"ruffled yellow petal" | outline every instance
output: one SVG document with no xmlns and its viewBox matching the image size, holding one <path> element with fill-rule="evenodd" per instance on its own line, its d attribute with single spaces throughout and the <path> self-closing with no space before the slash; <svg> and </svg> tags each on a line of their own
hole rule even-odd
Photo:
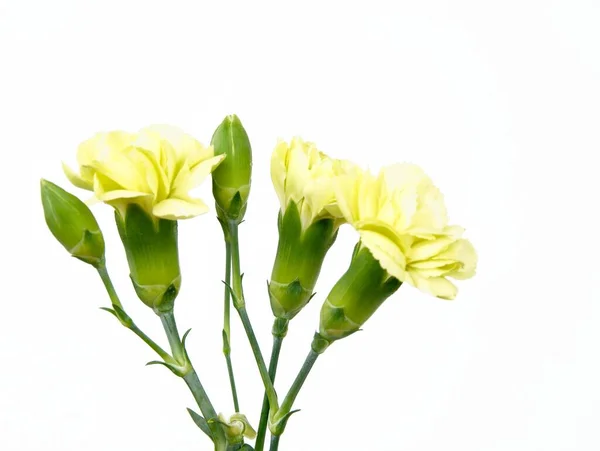
<svg viewBox="0 0 600 451">
<path fill-rule="evenodd" d="M 149 213 L 159 217 L 170 219 L 184 219 L 207 212 L 207 205 L 199 199 L 192 199 L 189 195 L 189 191 L 197 187 L 218 165 L 224 156 L 215 157 L 212 147 L 204 147 L 196 140 L 179 129 L 174 127 L 159 125 L 147 127 L 136 134 L 132 134 L 118 131 L 98 134 L 80 145 L 77 154 L 80 170 L 80 175 L 64 164 L 64 171 L 71 182 L 77 186 L 94 191 L 96 197 L 123 212 L 128 203 L 136 203 Z"/>
<path fill-rule="evenodd" d="M 390 274 L 400 280 L 405 280 L 405 275 L 406 259 L 399 247 L 395 243 L 385 236 L 378 233 L 366 230 L 361 230 L 360 233 L 361 242 L 369 249 L 374 257 L 378 260 L 382 267 Z"/>
<path fill-rule="evenodd" d="M 63 161 L 62 166 L 63 171 L 70 182 L 75 186 L 79 188 L 92 191 L 93 189 L 93 179 L 85 179 L 80 175 L 76 173 L 67 165 Z"/>
<path fill-rule="evenodd" d="M 384 168 L 376 178 L 368 172 L 355 171 L 348 175 L 338 177 L 334 183 L 334 189 L 337 205 L 344 218 L 359 232 L 363 245 L 367 247 L 387 272 L 401 281 L 411 284 L 424 291 L 445 299 L 455 298 L 457 288 L 445 278 L 465 279 L 474 275 L 477 262 L 475 251 L 469 241 L 461 239 L 462 227 L 447 225 L 447 214 L 442 194 L 421 169 L 414 165 L 400 164 Z"/>
<path fill-rule="evenodd" d="M 289 144 L 283 141 L 279 141 L 273 152 L 271 159 L 271 178 L 280 202 L 281 212 L 285 211 L 291 201 L 298 206 L 303 229 L 307 228 L 318 219 L 328 217 L 336 219 L 336 225 L 342 224 L 342 213 L 336 203 L 334 185 L 336 177 L 355 170 L 356 166 L 348 162 L 332 159 L 318 150 L 314 144 L 294 137 Z"/>
<path fill-rule="evenodd" d="M 417 288 L 427 293 L 442 299 L 449 300 L 455 299 L 458 290 L 455 285 L 444 277 L 424 278 L 417 275 L 413 275 L 413 279 Z"/>
<path fill-rule="evenodd" d="M 208 207 L 201 199 L 184 199 L 170 198 L 164 200 L 153 207 L 152 214 L 157 217 L 170 220 L 185 219 L 191 218 L 205 213 L 209 211 Z"/>
</svg>

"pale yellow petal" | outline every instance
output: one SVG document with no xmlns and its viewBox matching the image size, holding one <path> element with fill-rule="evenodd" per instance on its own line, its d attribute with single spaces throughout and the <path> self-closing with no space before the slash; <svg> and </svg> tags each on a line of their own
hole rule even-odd
<svg viewBox="0 0 600 451">
<path fill-rule="evenodd" d="M 455 299 L 458 291 L 456 287 L 453 283 L 442 277 L 428 278 L 424 278 L 418 277 L 413 274 L 413 279 L 417 288 L 425 292 L 442 299 L 451 300 Z"/>
<path fill-rule="evenodd" d="M 150 197 L 151 195 L 147 193 L 134 191 L 124 190 L 114 190 L 105 192 L 100 195 L 96 194 L 99 200 L 106 202 L 111 202 L 118 199 L 132 199 L 146 197 Z"/>
<path fill-rule="evenodd" d="M 359 213 L 356 208 L 357 202 L 356 200 L 357 196 L 357 186 L 358 182 L 357 178 L 349 176 L 339 176 L 334 181 L 333 186 L 336 199 L 339 209 L 346 221 L 352 224 L 358 221 Z"/>
<path fill-rule="evenodd" d="M 292 148 L 289 154 L 289 160 L 286 180 L 285 184 L 286 200 L 293 200 L 297 203 L 301 201 L 304 196 L 304 189 L 309 181 L 308 158 L 306 154 L 297 148 Z"/>
<path fill-rule="evenodd" d="M 442 237 L 430 240 L 422 240 L 413 245 L 410 250 L 410 260 L 413 261 L 425 260 L 436 256 L 447 249 L 448 247 L 452 245 L 454 241 L 452 238 L 445 237 Z"/>
<path fill-rule="evenodd" d="M 199 163 L 192 170 L 188 169 L 186 164 L 180 171 L 177 178 L 173 183 L 171 189 L 171 195 L 175 197 L 181 197 L 187 194 L 191 190 L 199 186 L 224 159 L 226 155 L 217 155 L 219 156 L 212 157 Z"/>
<path fill-rule="evenodd" d="M 189 198 L 187 199 L 169 198 L 162 201 L 154 206 L 152 212 L 154 216 L 169 220 L 186 219 L 194 217 L 205 213 L 209 211 L 208 207 L 202 200 Z"/>
<path fill-rule="evenodd" d="M 63 162 L 62 167 L 63 171 L 70 182 L 75 186 L 83 189 L 93 191 L 93 180 L 88 180 L 83 178 L 78 174 L 73 171 L 70 167 Z"/>
<path fill-rule="evenodd" d="M 401 281 L 404 281 L 406 273 L 406 259 L 400 249 L 395 243 L 385 236 L 375 232 L 362 230 L 360 232 L 361 241 L 371 252 L 373 256 L 387 272 Z"/>
<path fill-rule="evenodd" d="M 461 266 L 459 270 L 450 272 L 448 275 L 456 279 L 463 280 L 475 276 L 478 259 L 475 249 L 471 242 L 465 239 L 459 239 L 452 247 L 452 251 L 455 255 L 455 259 L 461 263 Z M 449 257 L 444 252 L 443 257 Z"/>
<path fill-rule="evenodd" d="M 287 173 L 286 162 L 288 150 L 287 142 L 279 141 L 276 146 L 272 154 L 270 168 L 271 179 L 280 202 L 281 209 L 284 210 L 286 206 L 285 183 Z"/>
</svg>

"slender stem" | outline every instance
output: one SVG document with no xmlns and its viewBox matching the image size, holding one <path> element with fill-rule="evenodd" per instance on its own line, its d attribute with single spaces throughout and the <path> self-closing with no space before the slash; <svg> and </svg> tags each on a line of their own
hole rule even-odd
<svg viewBox="0 0 600 451">
<path fill-rule="evenodd" d="M 240 267 L 239 245 L 238 232 L 238 224 L 234 221 L 230 221 L 229 226 L 232 255 L 232 288 L 234 300 L 234 305 L 240 317 L 253 352 L 269 401 L 271 409 L 277 410 L 278 406 L 277 395 L 272 383 L 262 354 L 245 307 L 242 285 L 242 277 Z"/>
<path fill-rule="evenodd" d="M 97 267 L 97 270 L 103 282 L 112 304 L 114 308 L 120 309 L 120 312 L 114 310 L 112 311 L 122 324 L 136 334 L 140 338 L 164 360 L 168 361 L 172 359 L 171 356 L 156 343 L 141 330 L 139 328 L 127 314 L 124 310 L 107 270 L 106 266 L 103 264 Z"/>
<path fill-rule="evenodd" d="M 223 329 L 229 339 L 230 336 L 230 293 L 227 285 L 224 289 L 224 324 Z M 225 274 L 225 284 L 230 286 L 231 280 L 231 244 L 229 240 L 225 239 L 226 252 L 225 265 L 226 263 Z"/>
<path fill-rule="evenodd" d="M 231 356 L 231 348 L 230 339 L 231 335 L 230 328 L 230 303 L 231 305 L 229 286 L 231 282 L 231 245 L 229 240 L 225 236 L 226 252 L 225 286 L 224 289 L 224 315 L 223 338 L 223 351 L 226 361 L 233 401 L 235 412 L 239 412 L 239 404 Z"/>
<path fill-rule="evenodd" d="M 103 263 L 96 268 L 103 282 L 112 304 L 122 308 L 122 305 L 111 280 L 107 270 L 106 265 Z"/>
<path fill-rule="evenodd" d="M 257 435 L 255 443 L 255 451 L 263 451 L 266 434 L 269 411 L 269 400 L 265 391 L 261 412 Z M 270 378 L 273 383 L 275 382 L 277 367 L 282 344 L 284 338 L 283 336 L 273 335 L 273 343 L 270 360 L 268 372 Z"/>
<path fill-rule="evenodd" d="M 129 329 L 135 333 L 139 337 L 165 361 L 168 362 L 173 359 L 168 353 L 157 344 L 142 331 L 133 323 Z"/>
<path fill-rule="evenodd" d="M 196 372 L 193 368 L 190 372 L 183 377 L 183 378 L 191 392 L 207 422 L 212 432 L 214 444 L 215 444 L 215 451 L 225 451 L 227 448 L 227 440 L 221 426 L 218 422 L 218 417 L 214 408 L 205 390 L 200 381 Z"/>
<path fill-rule="evenodd" d="M 227 369 L 230 382 L 231 389 L 234 407 L 236 414 L 240 411 L 235 379 L 231 359 L 230 355 L 226 354 L 225 358 L 226 358 Z"/>
<path fill-rule="evenodd" d="M 290 412 L 294 402 L 315 362 L 320 354 L 316 353 L 312 348 L 306 358 L 304 363 L 292 385 L 285 397 L 277 414 L 277 418 L 281 418 Z"/>
<path fill-rule="evenodd" d="M 194 397 L 213 434 L 216 449 L 225 449 L 226 443 L 224 432 L 217 421 L 218 418 L 216 412 L 195 370 L 190 362 L 179 334 L 173 312 L 161 313 L 160 318 L 172 350 L 173 355 L 178 364 L 187 368 L 187 373 L 182 376 Z"/>
<path fill-rule="evenodd" d="M 176 361 L 181 364 L 185 363 L 186 357 L 184 348 L 178 331 L 173 312 L 172 311 L 159 315 L 169 342 L 173 355 Z"/>
<path fill-rule="evenodd" d="M 183 378 L 190 389 L 201 411 L 207 420 L 212 419 L 217 419 L 216 413 L 196 373 L 188 359 L 177 329 L 173 312 L 166 313 L 160 316 L 172 350 L 173 358 L 164 350 L 143 332 L 137 326 L 124 310 L 108 273 L 106 266 L 102 263 L 97 269 L 111 300 L 113 307 L 113 312 L 124 326 L 131 330 L 155 351 L 165 362 L 172 363 L 174 359 L 178 364 L 187 363 L 191 369 Z M 218 423 L 208 422 L 212 432 L 216 450 L 225 450 L 226 440 L 222 429 Z"/>
<path fill-rule="evenodd" d="M 241 266 L 240 262 L 239 245 L 238 224 L 235 222 L 230 222 L 229 227 L 230 231 L 232 268 L 233 274 L 232 286 L 235 296 L 239 301 L 243 301 L 242 277 L 240 268 Z"/>
<path fill-rule="evenodd" d="M 273 435 L 271 436 L 270 447 L 269 451 L 277 451 L 279 447 L 279 445 L 280 435 Z"/>
<path fill-rule="evenodd" d="M 278 410 L 278 404 L 277 395 L 274 388 L 273 383 L 272 383 L 257 340 L 246 310 L 244 306 L 236 308 L 241 319 L 252 349 L 260 374 L 268 398 L 269 404 L 272 410 Z"/>
</svg>

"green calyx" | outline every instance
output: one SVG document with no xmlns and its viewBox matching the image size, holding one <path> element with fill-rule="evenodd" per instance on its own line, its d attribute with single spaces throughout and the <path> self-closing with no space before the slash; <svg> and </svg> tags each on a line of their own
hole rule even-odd
<svg viewBox="0 0 600 451">
<path fill-rule="evenodd" d="M 151 217 L 138 204 L 128 204 L 123 216 L 119 211 L 115 211 L 115 217 L 120 236 L 124 246 L 130 270 L 130 277 L 138 297 L 158 314 L 172 311 L 175 299 L 180 289 L 181 281 L 178 253 L 177 222 L 170 220 Z"/>
<path fill-rule="evenodd" d="M 297 205 L 292 201 L 287 207 L 284 214 L 279 214 L 278 226 L 279 230 L 279 241 L 275 260 L 269 285 L 269 295 L 273 312 L 276 317 L 290 320 L 309 302 L 313 295 L 313 290 L 319 275 L 326 253 L 334 242 L 337 236 L 337 228 L 333 219 L 325 218 L 317 221 L 309 226 L 306 230 L 302 230 L 299 211 Z"/>
<path fill-rule="evenodd" d="M 398 290 L 401 284 L 399 280 L 389 275 L 380 265 L 368 249 L 359 242 L 355 247 L 350 266 L 346 272 L 333 287 L 322 307 L 320 317 L 319 335 L 326 341 L 331 342 L 345 337 L 357 331 L 363 325 L 388 297 Z"/>
<path fill-rule="evenodd" d="M 75 196 L 49 181 L 41 179 L 41 197 L 46 223 L 52 234 L 71 255 L 87 263 L 97 267 L 104 261 L 105 249 L 105 244 L 102 233 L 94 216 L 88 206 Z"/>
<path fill-rule="evenodd" d="M 252 151 L 248 136 L 239 118 L 235 115 L 228 115 L 215 131 L 211 140 L 215 155 L 226 155 L 225 159 L 212 174 L 213 186 L 213 193 L 216 203 L 217 213 L 222 220 L 234 220 L 240 222 L 244 216 L 249 195 L 251 182 L 252 158 Z"/>
</svg>

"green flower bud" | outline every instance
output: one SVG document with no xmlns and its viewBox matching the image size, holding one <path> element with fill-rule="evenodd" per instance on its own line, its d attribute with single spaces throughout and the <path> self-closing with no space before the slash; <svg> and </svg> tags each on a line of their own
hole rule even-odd
<svg viewBox="0 0 600 451">
<path fill-rule="evenodd" d="M 230 418 L 228 422 L 222 413 L 218 415 L 219 422 L 222 426 L 228 439 L 228 444 L 239 444 L 243 443 L 244 438 L 253 439 L 256 437 L 256 431 L 253 429 L 245 415 L 240 413 L 235 413 Z"/>
<path fill-rule="evenodd" d="M 219 218 L 226 220 L 234 220 L 240 222 L 244 217 L 251 184 L 252 154 L 249 138 L 237 115 L 228 115 L 215 131 L 211 140 L 215 156 L 225 153 L 226 157 L 217 169 L 212 172 L 213 193 Z"/>
<path fill-rule="evenodd" d="M 269 286 L 269 292 L 272 310 L 275 316 L 289 320 L 293 318 L 310 300 L 326 254 L 336 238 L 338 228 L 333 218 L 326 218 L 316 221 L 303 231 L 302 229 L 299 211 L 296 205 L 292 200 L 283 214 L 279 213 L 279 243 Z"/>
<path fill-rule="evenodd" d="M 123 216 L 117 209 L 114 213 L 119 233 L 125 249 L 130 271 L 130 276 L 136 292 L 140 300 L 153 309 L 157 314 L 171 311 L 176 297 L 180 289 L 181 279 L 178 254 L 177 221 L 151 217 L 138 204 L 128 204 Z"/>
<path fill-rule="evenodd" d="M 104 260 L 105 250 L 105 245 L 102 233 L 94 216 L 88 207 L 80 199 L 47 180 L 41 179 L 41 197 L 46 223 L 52 234 L 67 250 L 73 256 L 94 266 L 101 264 Z"/>
<path fill-rule="evenodd" d="M 319 333 L 322 338 L 329 342 L 345 337 L 357 331 L 391 294 L 397 291 L 401 284 L 399 280 L 390 275 L 381 266 L 368 249 L 359 242 L 355 248 L 349 268 L 334 286 L 321 308 Z"/>
</svg>

